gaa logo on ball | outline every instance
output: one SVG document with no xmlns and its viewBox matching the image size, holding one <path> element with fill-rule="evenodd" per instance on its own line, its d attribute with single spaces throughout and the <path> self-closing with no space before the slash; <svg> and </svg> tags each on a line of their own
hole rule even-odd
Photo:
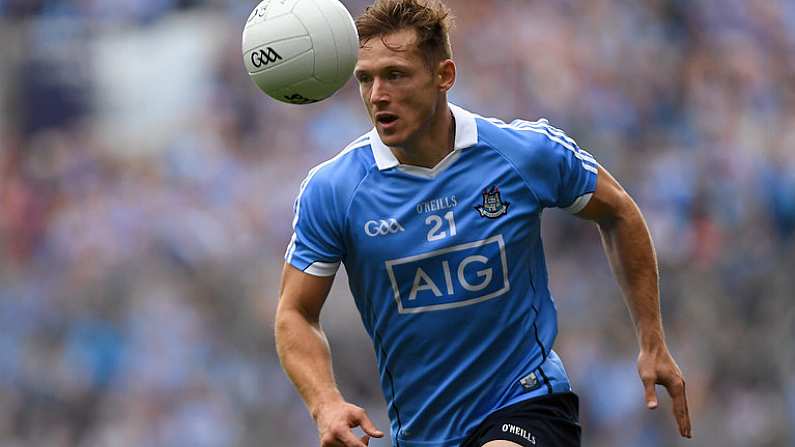
<svg viewBox="0 0 795 447">
<path fill-rule="evenodd" d="M 283 59 L 273 48 L 269 47 L 265 49 L 261 49 L 257 51 L 253 51 L 251 54 L 251 60 L 254 67 L 259 68 L 265 66 L 269 64 Z"/>
<path fill-rule="evenodd" d="M 343 5 L 337 0 L 263 0 L 250 14 L 243 31 L 242 40 L 243 61 L 249 75 L 258 87 L 268 95 L 278 100 L 294 104 L 305 104 L 319 101 L 331 96 L 350 79 L 357 59 L 358 47 L 358 36 L 353 19 Z"/>
</svg>

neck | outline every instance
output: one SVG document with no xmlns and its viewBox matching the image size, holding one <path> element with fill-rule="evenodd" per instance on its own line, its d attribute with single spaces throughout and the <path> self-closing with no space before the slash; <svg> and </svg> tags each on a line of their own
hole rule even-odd
<svg viewBox="0 0 795 447">
<path fill-rule="evenodd" d="M 408 143 L 402 147 L 395 147 L 391 148 L 397 159 L 403 164 L 432 168 L 448 155 L 454 149 L 455 135 L 455 120 L 446 100 L 440 104 L 432 118 L 414 141 Z"/>
</svg>

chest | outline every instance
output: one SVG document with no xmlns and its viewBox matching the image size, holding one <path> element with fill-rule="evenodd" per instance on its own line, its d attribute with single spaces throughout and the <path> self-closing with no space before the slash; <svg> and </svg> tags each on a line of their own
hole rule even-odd
<svg viewBox="0 0 795 447">
<path fill-rule="evenodd" d="M 538 204 L 522 178 L 506 163 L 459 163 L 437 176 L 429 178 L 395 172 L 371 178 L 359 187 L 367 189 L 356 196 L 351 206 L 347 228 L 349 261 L 362 274 L 382 278 L 391 285 L 401 312 L 425 311 L 462 305 L 508 292 L 510 266 L 517 257 L 514 251 L 522 246 L 538 229 Z"/>
<path fill-rule="evenodd" d="M 402 172 L 398 169 L 372 175 L 361 184 L 348 213 L 347 231 L 354 250 L 378 253 L 397 251 L 403 254 L 439 249 L 466 242 L 471 242 L 499 234 L 521 233 L 539 212 L 538 203 L 524 181 L 511 165 L 498 157 L 482 158 L 465 157 L 447 170 L 434 176 L 422 176 Z"/>
</svg>

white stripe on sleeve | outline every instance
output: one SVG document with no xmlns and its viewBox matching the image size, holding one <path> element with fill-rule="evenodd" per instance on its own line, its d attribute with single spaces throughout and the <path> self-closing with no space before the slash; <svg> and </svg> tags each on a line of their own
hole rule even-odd
<svg viewBox="0 0 795 447">
<path fill-rule="evenodd" d="M 308 266 L 303 272 L 316 276 L 321 276 L 326 277 L 335 275 L 339 267 L 340 263 L 339 261 L 333 263 L 315 262 Z"/>
<path fill-rule="evenodd" d="M 569 207 L 563 208 L 566 211 L 572 214 L 578 213 L 584 209 L 589 202 L 593 194 L 591 193 L 587 193 L 578 197 Z"/>
</svg>

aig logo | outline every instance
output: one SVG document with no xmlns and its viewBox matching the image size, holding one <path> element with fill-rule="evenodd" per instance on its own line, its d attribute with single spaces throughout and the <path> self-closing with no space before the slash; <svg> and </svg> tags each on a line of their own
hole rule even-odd
<svg viewBox="0 0 795 447">
<path fill-rule="evenodd" d="M 367 235 L 371 237 L 383 236 L 400 232 L 405 231 L 405 230 L 394 217 L 389 219 L 371 220 L 366 222 L 364 226 L 364 230 Z"/>
<path fill-rule="evenodd" d="M 417 255 L 385 261 L 385 266 L 392 285 L 395 300 L 400 313 L 416 313 L 456 308 L 481 302 L 504 295 L 510 291 L 508 268 L 505 246 L 502 234 L 487 239 L 453 246 Z"/>
<path fill-rule="evenodd" d="M 266 47 L 265 49 L 261 49 L 257 51 L 251 52 L 251 61 L 255 68 L 259 68 L 265 66 L 269 64 L 283 59 L 274 49 L 270 47 Z"/>
</svg>

